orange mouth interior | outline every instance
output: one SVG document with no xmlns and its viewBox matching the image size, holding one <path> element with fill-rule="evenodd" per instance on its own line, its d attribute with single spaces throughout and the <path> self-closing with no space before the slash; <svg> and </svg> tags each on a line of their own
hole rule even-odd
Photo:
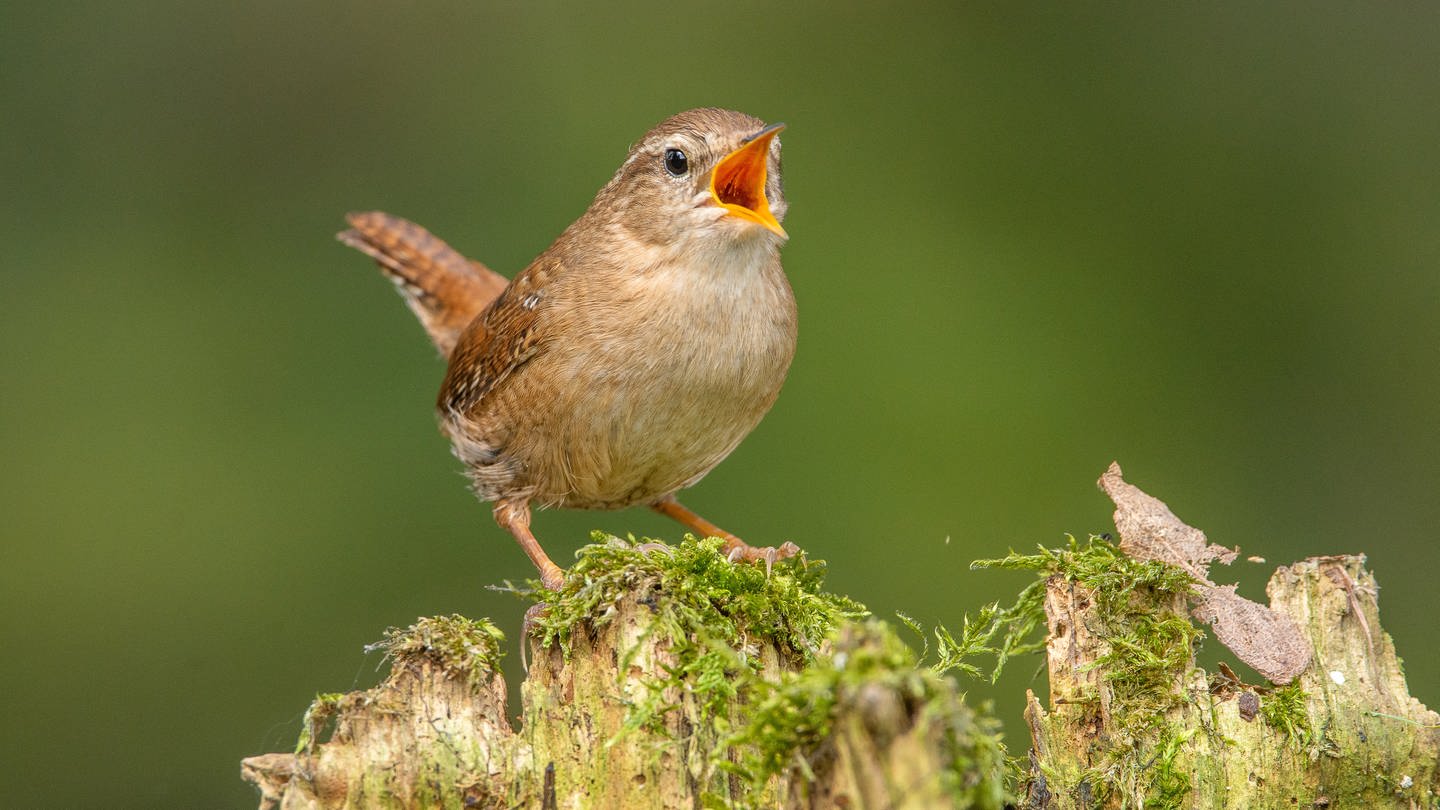
<svg viewBox="0 0 1440 810">
<path fill-rule="evenodd" d="M 788 236 L 771 212 L 765 190 L 767 177 L 769 144 L 785 125 L 777 124 L 766 128 L 721 160 L 712 171 L 710 190 L 716 203 L 733 215 L 759 224 L 783 237 Z"/>
</svg>

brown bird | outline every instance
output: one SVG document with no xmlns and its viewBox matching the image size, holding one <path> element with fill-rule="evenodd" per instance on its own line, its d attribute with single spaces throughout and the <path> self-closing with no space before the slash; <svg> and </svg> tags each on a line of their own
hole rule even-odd
<svg viewBox="0 0 1440 810">
<path fill-rule="evenodd" d="M 781 183 L 780 130 L 748 115 L 719 109 L 695 109 L 663 121 L 644 136 L 583 215 L 512 281 L 463 256 L 414 223 L 377 212 L 351 214 L 339 240 L 377 259 L 449 363 L 437 403 L 440 426 L 468 470 L 478 497 L 494 504 L 494 519 L 515 537 L 552 590 L 563 582 L 563 571 L 546 555 L 530 529 L 531 506 L 611 510 L 644 503 L 704 536 L 719 536 L 732 559 L 775 561 L 800 551 L 794 544 L 755 548 L 681 505 L 674 493 L 696 483 L 731 452 L 769 410 L 780 390 L 795 351 L 797 317 L 793 295 L 780 263 L 786 207 Z"/>
</svg>

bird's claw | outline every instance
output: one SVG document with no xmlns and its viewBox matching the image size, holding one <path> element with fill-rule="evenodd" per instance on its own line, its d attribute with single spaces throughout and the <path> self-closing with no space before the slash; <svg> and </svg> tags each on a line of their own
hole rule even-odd
<svg viewBox="0 0 1440 810">
<path fill-rule="evenodd" d="M 777 548 L 772 546 L 762 547 L 750 546 L 738 541 L 729 551 L 727 556 L 730 562 L 751 561 L 764 561 L 768 578 L 771 573 L 774 565 L 777 561 L 795 556 L 802 550 L 794 543 L 787 541 Z"/>
<path fill-rule="evenodd" d="M 654 552 L 661 552 L 669 556 L 673 556 L 673 551 L 670 546 L 663 543 L 655 542 L 647 542 L 635 545 L 635 550 L 648 554 Z"/>
</svg>

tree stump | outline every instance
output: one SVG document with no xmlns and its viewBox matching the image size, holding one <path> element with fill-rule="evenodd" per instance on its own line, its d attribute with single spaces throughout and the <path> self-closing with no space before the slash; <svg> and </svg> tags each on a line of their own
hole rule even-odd
<svg viewBox="0 0 1440 810">
<path fill-rule="evenodd" d="M 862 620 L 863 607 L 819 589 L 822 566 L 732 564 L 718 553 L 718 541 L 689 541 L 671 550 L 608 539 L 583 551 L 561 591 L 540 593 L 545 603 L 529 640 L 532 658 L 522 692 L 522 722 L 515 728 L 506 719 L 504 682 L 497 669 L 501 636 L 488 622 L 453 617 L 424 619 L 378 644 L 393 660 L 388 679 L 374 690 L 321 697 L 311 707 L 297 752 L 250 757 L 242 764 L 243 777 L 260 787 L 262 808 L 440 807 L 631 808 L 730 807 L 859 808 L 1002 807 L 1004 760 L 993 723 L 977 717 L 960 700 L 951 682 L 918 666 L 914 656 L 883 623 Z"/>
<path fill-rule="evenodd" d="M 1375 583 L 1361 556 L 1314 557 L 1273 573 L 1267 608 L 1210 579 L 1210 563 L 1236 557 L 1177 519 L 1164 503 L 1127 484 L 1114 464 L 1100 482 L 1115 502 L 1119 547 L 1105 539 L 975 564 L 1040 572 L 1011 608 L 988 606 L 956 636 L 937 626 L 938 662 L 928 667 L 858 603 L 820 589 L 823 564 L 789 560 L 772 569 L 728 561 L 714 538 L 670 547 L 606 537 L 583 549 L 560 590 L 533 593 L 543 604 L 525 641 L 532 653 L 518 728 L 507 719 L 505 684 L 497 669 L 502 636 L 489 622 L 450 617 L 425 619 L 377 644 L 393 661 L 388 679 L 370 691 L 316 697 L 295 752 L 250 757 L 242 775 L 261 789 L 261 808 L 445 807 L 450 808 L 1001 808 L 1012 783 L 1026 808 L 1440 808 L 1440 716 L 1411 698 L 1391 640 L 1381 629 Z M 1049 709 L 1029 690 L 1024 715 L 1033 744 L 1025 766 L 1005 759 L 994 721 L 967 708 L 941 670 L 980 673 L 966 658 L 982 651 L 996 654 L 998 669 L 1009 655 L 1043 647 L 1048 657 Z M 1213 675 L 1196 666 L 1194 651 L 1205 634 L 1192 619 L 1270 681 L 1248 685 L 1225 663 Z"/>
<path fill-rule="evenodd" d="M 1029 691 L 1025 715 L 1033 746 L 1025 794 L 1030 808 L 1434 808 L 1440 805 L 1440 716 L 1410 696 L 1392 642 L 1380 626 L 1376 584 L 1360 556 L 1315 557 L 1276 571 L 1268 584 L 1270 607 L 1243 604 L 1229 616 L 1216 614 L 1232 602 L 1245 602 L 1228 586 L 1214 586 L 1192 565 L 1188 573 L 1146 552 L 1147 561 L 1112 556 L 1114 547 L 1093 543 L 1050 555 L 1044 600 L 1048 629 L 1049 710 Z M 1238 653 L 1276 658 L 1251 642 L 1293 624 L 1303 649 L 1302 668 L 1287 685 L 1248 685 L 1223 663 L 1214 675 L 1196 666 L 1193 652 L 1202 632 L 1192 624 L 1186 606 L 1198 600 L 1194 615 L 1216 626 L 1218 637 Z M 1117 499 L 1122 545 L 1144 549 L 1145 537 L 1127 535 L 1124 498 Z M 1174 540 L 1173 516 L 1160 504 L 1166 519 L 1157 523 Z M 1208 598 L 1216 590 L 1229 592 L 1223 601 Z"/>
</svg>

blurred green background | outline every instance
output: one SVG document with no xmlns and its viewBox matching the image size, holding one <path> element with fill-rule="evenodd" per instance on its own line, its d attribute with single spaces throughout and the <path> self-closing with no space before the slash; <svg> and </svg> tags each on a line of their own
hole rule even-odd
<svg viewBox="0 0 1440 810">
<path fill-rule="evenodd" d="M 968 572 L 969 560 L 1109 529 L 1110 505 L 1092 484 L 1111 460 L 1213 539 L 1281 564 L 1311 554 L 1365 551 L 1384 588 L 1382 607 L 1418 698 L 1440 704 L 1440 655 L 1434 636 L 1440 472 L 1440 7 L 1273 4 L 1054 6 L 763 4 L 670 5 L 193 3 L 8 3 L 0 14 L 0 244 L 4 244 L 0 369 L 3 656 L 1 792 L 13 806 L 250 807 L 257 797 L 238 777 L 241 756 L 290 748 L 311 695 L 373 684 L 380 662 L 361 646 L 425 613 L 489 615 L 514 636 L 524 605 L 483 587 L 533 571 L 467 490 L 430 414 L 442 367 L 412 317 L 369 262 L 331 240 L 345 211 L 379 207 L 414 219 L 510 275 L 580 213 L 647 127 L 682 108 L 719 104 L 784 122 L 790 241 L 784 258 L 801 306 L 801 345 L 788 385 L 772 415 L 686 502 L 755 543 L 793 540 L 833 565 L 830 584 L 880 612 L 948 622 L 1020 587 L 1022 575 Z M 593 528 L 677 538 L 676 527 L 647 512 L 539 514 L 536 528 L 556 559 L 567 559 Z M 1027 660 L 991 690 L 1012 733 L 1034 668 Z M 1268 566 L 1223 572 L 1258 596 Z"/>
</svg>

